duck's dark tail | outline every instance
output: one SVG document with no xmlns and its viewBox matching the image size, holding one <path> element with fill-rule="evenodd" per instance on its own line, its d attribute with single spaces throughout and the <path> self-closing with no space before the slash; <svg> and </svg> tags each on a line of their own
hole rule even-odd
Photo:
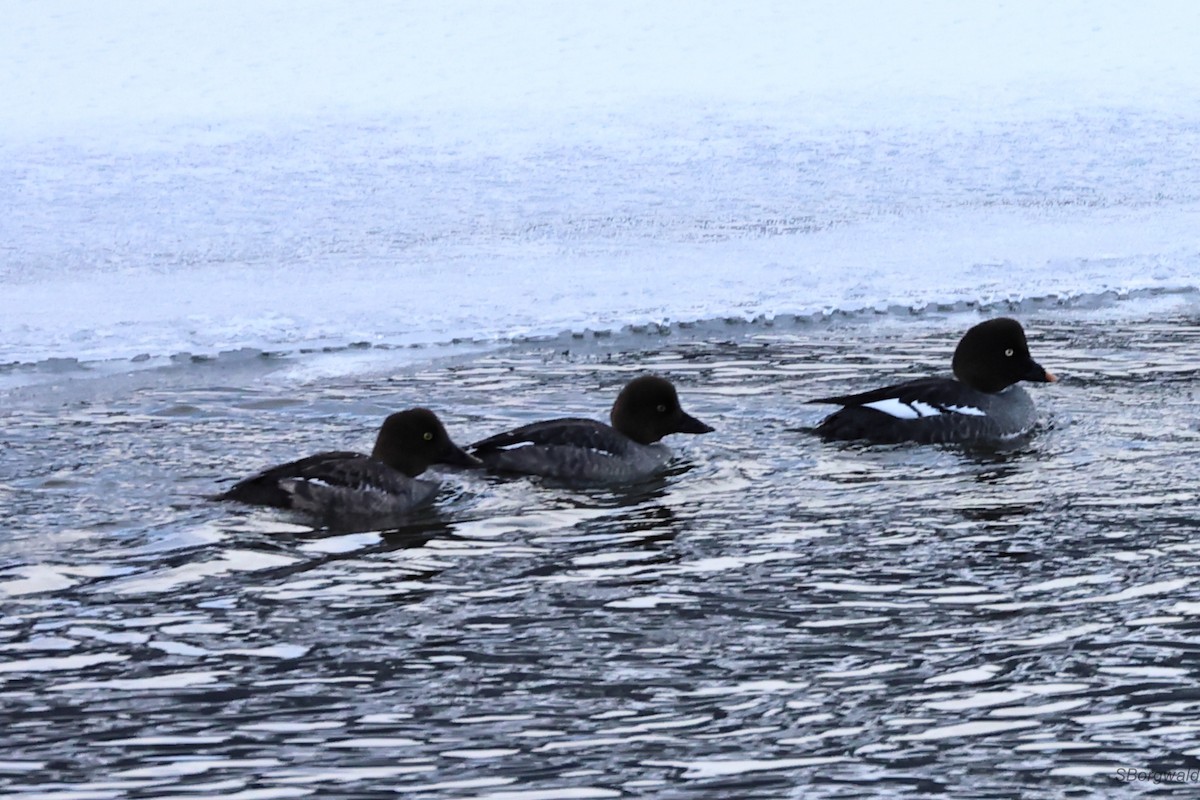
<svg viewBox="0 0 1200 800">
<path fill-rule="evenodd" d="M 260 505 L 281 508 L 290 508 L 292 504 L 292 495 L 283 488 L 278 481 L 265 475 L 258 475 L 239 482 L 222 493 L 211 495 L 207 498 L 214 501 L 231 501 L 254 505 Z"/>
</svg>

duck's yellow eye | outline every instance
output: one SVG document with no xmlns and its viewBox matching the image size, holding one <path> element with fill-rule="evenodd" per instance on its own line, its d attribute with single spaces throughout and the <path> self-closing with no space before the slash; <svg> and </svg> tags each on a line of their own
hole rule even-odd
<svg viewBox="0 0 1200 800">
<path fill-rule="evenodd" d="M 1008 357 L 1012 357 L 1014 354 L 1014 350 L 1011 348 L 1009 348 L 1005 350 L 1005 355 Z"/>
<path fill-rule="evenodd" d="M 434 434 L 428 431 L 423 434 L 423 438 L 426 442 L 434 440 Z"/>
</svg>

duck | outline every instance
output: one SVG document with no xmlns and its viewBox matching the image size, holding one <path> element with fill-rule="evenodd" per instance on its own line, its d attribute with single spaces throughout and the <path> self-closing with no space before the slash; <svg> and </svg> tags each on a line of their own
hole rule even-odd
<svg viewBox="0 0 1200 800">
<path fill-rule="evenodd" d="M 668 380 L 657 375 L 644 375 L 629 381 L 617 396 L 610 413 L 611 425 L 584 418 L 561 418 L 533 423 L 480 440 L 468 446 L 468 451 L 480 459 L 489 471 L 539 476 L 573 486 L 602 486 L 640 482 L 661 472 L 672 458 L 671 451 L 659 440 L 672 433 L 705 434 L 715 429 L 682 410 L 675 386 Z"/>
<path fill-rule="evenodd" d="M 388 415 L 379 429 L 371 455 L 348 451 L 324 452 L 268 468 L 235 484 L 213 499 L 299 511 L 332 527 L 345 528 L 387 523 L 432 504 L 440 486 L 437 480 L 417 479 L 432 463 L 476 468 L 482 463 L 453 442 L 436 414 L 427 408 L 413 408 Z"/>
<path fill-rule="evenodd" d="M 1028 433 L 1038 421 L 1035 403 L 1018 382 L 1051 383 L 1059 380 L 1032 358 L 1021 323 L 1011 318 L 995 318 L 976 324 L 965 333 L 957 345 L 952 362 L 953 377 L 926 377 L 863 392 L 806 401 L 818 404 L 835 404 L 843 407 L 820 422 L 812 431 L 826 440 L 860 440 L 878 444 L 898 443 L 996 445 Z"/>
</svg>

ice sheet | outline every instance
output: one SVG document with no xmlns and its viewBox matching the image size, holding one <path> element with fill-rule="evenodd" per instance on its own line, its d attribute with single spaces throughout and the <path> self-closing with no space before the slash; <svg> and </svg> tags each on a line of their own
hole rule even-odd
<svg viewBox="0 0 1200 800">
<path fill-rule="evenodd" d="M 458 1 L 416 4 L 130 2 L 103 9 L 69 2 L 12 2 L 0 32 L 0 363 L 127 358 L 248 348 L 285 350 L 360 342 L 396 346 L 729 317 L 1198 286 L 1200 242 L 1200 50 L 1192 40 L 1200 12 L 1192 3 L 1158 3 L 1151 12 L 1103 4 L 1013 2 L 994 9 L 944 2 L 818 6 L 780 2 L 725 5 L 533 2 L 480 4 Z"/>
</svg>

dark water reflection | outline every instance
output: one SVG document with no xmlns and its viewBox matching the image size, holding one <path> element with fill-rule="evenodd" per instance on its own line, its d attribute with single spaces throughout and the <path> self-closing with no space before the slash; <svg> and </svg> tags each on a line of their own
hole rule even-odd
<svg viewBox="0 0 1200 800">
<path fill-rule="evenodd" d="M 1119 323 L 1078 314 L 1028 319 L 1038 359 L 1066 379 L 1033 391 L 1047 421 L 1035 435 L 1005 451 L 826 445 L 799 433 L 822 413 L 798 400 L 945 367 L 959 325 L 923 321 L 815 326 L 744 326 L 726 335 L 633 336 L 520 348 L 379 377 L 305 386 L 269 373 L 140 379 L 143 383 L 17 398 L 4 418 L 0 555 L 0 688 L 5 726 L 0 785 L 32 797 L 393 796 L 448 798 L 1016 796 L 1051 797 L 1155 790 L 1153 782 L 1122 782 L 1117 769 L 1176 770 L 1200 768 L 1197 413 L 1200 327 L 1188 316 Z M 666 373 L 679 383 L 686 407 L 719 432 L 675 441 L 681 460 L 664 479 L 628 490 L 588 492 L 451 472 L 440 512 L 386 534 L 317 532 L 296 520 L 204 502 L 218 479 L 326 447 L 365 447 L 384 413 L 419 402 L 434 405 L 460 440 L 555 413 L 602 417 L 623 380 L 644 369 Z"/>
</svg>

